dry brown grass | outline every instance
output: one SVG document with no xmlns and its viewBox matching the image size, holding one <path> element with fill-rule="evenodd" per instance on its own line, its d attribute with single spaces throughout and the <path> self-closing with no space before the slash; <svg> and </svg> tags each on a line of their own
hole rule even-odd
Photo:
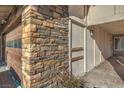
<svg viewBox="0 0 124 93">
<path fill-rule="evenodd" d="M 86 82 L 82 79 L 81 78 L 72 76 L 73 77 L 68 77 L 63 83 L 62 81 L 62 86 L 68 88 L 83 88 L 85 83 Z"/>
<path fill-rule="evenodd" d="M 71 77 L 67 76 L 63 76 L 63 79 L 61 83 L 62 87 L 67 88 L 84 88 L 84 84 L 87 82 L 85 81 L 80 77 L 76 77 L 72 76 Z"/>
</svg>

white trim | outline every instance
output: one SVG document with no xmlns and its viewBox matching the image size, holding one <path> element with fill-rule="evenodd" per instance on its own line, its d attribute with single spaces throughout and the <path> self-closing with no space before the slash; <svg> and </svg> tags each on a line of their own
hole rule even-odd
<svg viewBox="0 0 124 93">
<path fill-rule="evenodd" d="M 82 20 L 80 18 L 73 16 L 68 17 L 70 18 L 70 20 L 84 27 L 86 26 L 86 23 Z"/>
<path fill-rule="evenodd" d="M 118 14 L 111 16 L 100 18 L 93 18 L 89 20 L 88 18 L 88 26 L 90 26 L 102 24 L 105 23 L 103 24 L 113 22 L 120 21 L 124 20 L 124 13 L 119 13 L 121 14 Z"/>
<path fill-rule="evenodd" d="M 69 44 L 68 42 L 69 46 L 68 44 L 69 48 L 69 55 L 68 53 L 69 57 L 69 74 L 72 75 L 72 65 L 71 61 L 72 55 L 71 51 L 72 43 L 72 24 L 70 19 L 69 21 L 69 31 L 68 36 Z"/>
<path fill-rule="evenodd" d="M 87 51 L 86 47 L 87 49 L 86 38 L 87 32 L 87 28 L 85 26 L 84 31 L 84 73 L 87 72 L 87 67 L 86 69 L 87 65 L 86 62 L 87 64 L 87 54 L 86 49 Z"/>
<path fill-rule="evenodd" d="M 94 44 L 94 67 L 96 66 L 96 62 L 95 61 L 96 61 L 95 54 L 96 54 L 95 50 L 96 44 L 95 39 L 93 40 Z"/>
</svg>

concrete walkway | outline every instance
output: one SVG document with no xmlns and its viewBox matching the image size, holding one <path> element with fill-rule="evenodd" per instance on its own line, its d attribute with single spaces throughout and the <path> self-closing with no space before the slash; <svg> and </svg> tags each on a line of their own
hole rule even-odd
<svg viewBox="0 0 124 93">
<path fill-rule="evenodd" d="M 16 86 L 13 79 L 12 80 L 12 75 L 11 77 L 10 73 L 5 64 L 0 61 L 0 88 L 15 88 Z"/>
<path fill-rule="evenodd" d="M 94 88 L 92 87 L 109 88 L 119 88 L 124 87 L 124 56 L 120 55 L 122 56 L 114 56 L 109 58 L 109 59 L 102 63 L 91 71 L 87 73 L 84 77 L 84 80 L 87 81 L 86 86 L 86 87 L 90 87 Z"/>
</svg>

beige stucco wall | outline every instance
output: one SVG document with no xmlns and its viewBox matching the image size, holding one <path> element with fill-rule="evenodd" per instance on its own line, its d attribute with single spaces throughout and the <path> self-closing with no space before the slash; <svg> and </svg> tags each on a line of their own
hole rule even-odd
<svg viewBox="0 0 124 93">
<path fill-rule="evenodd" d="M 112 35 L 108 32 L 101 28 L 97 26 L 92 27 L 94 28 L 93 31 L 93 35 L 91 35 L 91 32 L 88 28 L 86 34 L 87 34 L 86 37 L 86 64 L 83 64 L 86 65 L 86 70 L 87 72 L 94 68 L 94 67 L 98 65 L 102 62 L 107 58 L 111 56 L 112 54 Z M 102 19 L 110 17 L 115 15 L 115 10 L 114 12 L 115 6 L 110 5 L 112 6 L 92 6 L 89 8 L 88 15 L 87 18 L 88 16 L 88 22 L 92 23 L 93 21 L 96 25 L 98 23 L 96 22 L 101 22 L 105 21 L 100 19 Z M 88 13 L 83 13 L 85 12 L 84 10 L 84 6 L 69 6 L 69 14 L 70 16 L 74 16 L 80 18 L 80 20 L 85 21 L 85 15 Z M 72 67 L 73 70 L 71 71 L 77 74 L 78 72 L 78 75 L 81 71 L 84 72 L 79 68 L 85 68 L 84 67 L 82 64 L 82 67 L 81 67 L 81 63 L 79 64 L 78 64 L 79 62 L 75 63 L 74 63 Z M 76 40 L 83 42 L 83 39 L 76 38 L 78 39 Z M 79 44 L 75 44 L 75 43 L 73 44 L 77 46 Z M 75 28 L 77 27 L 73 27 L 78 31 L 75 32 L 79 31 Z M 121 10 L 120 12 L 116 12 L 118 13 L 122 12 Z M 74 34 L 73 39 L 76 34 Z M 78 11 L 79 9 L 80 11 L 80 12 Z M 73 42 L 75 41 L 73 40 L 72 40 Z M 83 34 L 83 29 L 82 32 Z M 122 6 L 121 8 L 123 8 Z M 106 10 L 106 14 L 105 12 Z M 78 66 L 78 70 L 77 68 Z M 79 71 L 76 71 L 77 70 Z"/>
<path fill-rule="evenodd" d="M 91 7 L 88 9 L 88 25 L 93 25 L 105 23 L 111 22 L 115 21 L 122 20 L 124 19 L 124 5 L 97 5 L 93 6 L 89 6 Z"/>
<path fill-rule="evenodd" d="M 94 67 L 98 65 L 102 62 L 107 58 L 111 56 L 112 54 L 112 47 L 111 49 L 112 45 L 112 35 L 109 33 L 98 27 L 95 27 L 92 35 L 90 31 L 91 30 L 87 30 L 87 61 L 86 65 L 87 67 L 87 71 L 89 71 L 94 68 Z"/>
<path fill-rule="evenodd" d="M 93 63 L 94 57 L 94 39 L 95 38 L 91 37 L 90 32 L 90 30 L 87 30 L 87 34 L 86 39 L 87 37 L 86 41 L 87 45 L 86 43 L 86 58 L 87 56 L 86 60 L 87 58 L 86 63 L 86 71 L 90 71 L 89 70 L 93 69 L 94 65 L 94 61 Z"/>
</svg>

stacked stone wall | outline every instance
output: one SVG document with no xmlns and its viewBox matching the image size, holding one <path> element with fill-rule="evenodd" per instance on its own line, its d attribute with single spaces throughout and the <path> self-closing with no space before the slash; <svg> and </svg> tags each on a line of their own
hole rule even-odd
<svg viewBox="0 0 124 93">
<path fill-rule="evenodd" d="M 60 83 L 62 76 L 67 74 L 68 70 L 68 7 L 66 6 L 29 6 L 24 9 L 22 17 L 23 29 L 22 42 L 23 47 L 22 51 L 23 71 L 23 83 L 24 87 L 54 87 L 58 85 Z"/>
</svg>

